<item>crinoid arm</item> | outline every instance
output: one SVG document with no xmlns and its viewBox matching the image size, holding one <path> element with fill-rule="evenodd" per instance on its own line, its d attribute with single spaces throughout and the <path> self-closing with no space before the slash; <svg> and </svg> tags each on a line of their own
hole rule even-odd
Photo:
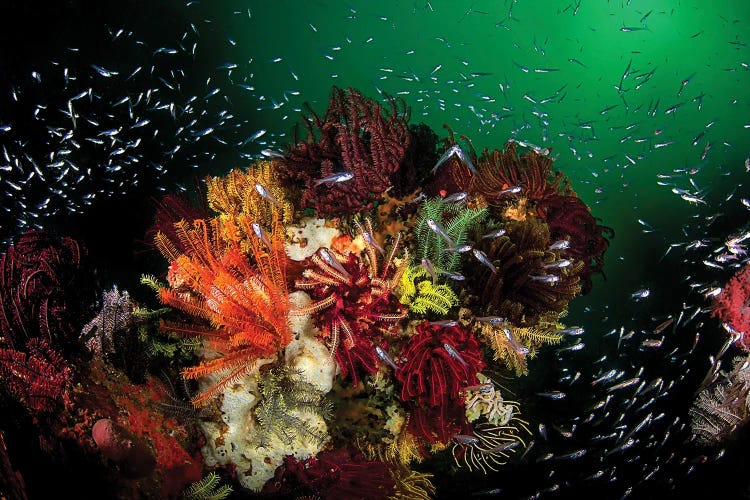
<svg viewBox="0 0 750 500">
<path fill-rule="evenodd" d="M 512 455 L 527 446 L 521 435 L 531 435 L 526 422 L 514 417 L 507 425 L 497 425 L 484 422 L 474 426 L 472 435 L 477 438 L 477 442 L 469 444 L 454 442 L 452 450 L 455 463 L 460 467 L 467 467 L 470 471 L 480 470 L 486 474 L 488 470 L 497 471 L 499 467 L 507 463 Z"/>
</svg>

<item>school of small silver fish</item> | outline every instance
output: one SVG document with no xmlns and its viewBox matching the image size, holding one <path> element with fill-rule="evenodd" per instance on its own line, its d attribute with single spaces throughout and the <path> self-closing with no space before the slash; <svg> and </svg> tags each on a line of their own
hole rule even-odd
<svg viewBox="0 0 750 500">
<path fill-rule="evenodd" d="M 488 145 L 512 138 L 518 145 L 554 157 L 580 194 L 618 233 L 607 256 L 607 281 L 571 304 L 571 312 L 563 344 L 543 351 L 514 392 L 535 432 L 517 458 L 482 481 L 465 484 L 451 477 L 435 477 L 439 493 L 460 492 L 474 497 L 543 498 L 558 495 L 649 498 L 678 489 L 716 461 L 727 461 L 728 450 L 696 446 L 687 413 L 696 392 L 717 379 L 727 335 L 710 315 L 712 301 L 728 278 L 748 261 L 750 193 L 743 181 L 750 170 L 748 13 L 679 4 L 659 6 L 628 0 L 601 2 L 578 0 L 548 4 L 518 0 L 459 2 L 416 0 L 393 6 L 356 2 L 322 6 L 304 3 L 295 14 L 252 2 L 212 7 L 218 19 L 197 17 L 207 9 L 194 0 L 182 6 L 187 22 L 182 36 L 165 46 L 152 46 L 132 27 L 110 27 L 100 42 L 110 48 L 110 57 L 89 59 L 77 46 L 64 47 L 0 90 L 0 237 L 4 245 L 26 229 L 46 227 L 60 217 L 90 211 L 100 199 L 122 197 L 147 185 L 157 194 L 188 182 L 190 176 L 262 156 L 273 157 L 305 101 L 323 103 L 331 84 L 358 87 L 366 93 L 402 96 L 412 108 L 412 116 L 438 127 L 447 122 L 456 133 L 487 138 Z M 456 247 L 449 241 L 451 251 L 468 252 L 485 265 L 493 266 L 480 250 Z M 457 155 L 473 170 L 461 149 L 448 149 L 435 168 Z M 338 174 L 317 181 L 324 186 L 348 180 Z"/>
</svg>

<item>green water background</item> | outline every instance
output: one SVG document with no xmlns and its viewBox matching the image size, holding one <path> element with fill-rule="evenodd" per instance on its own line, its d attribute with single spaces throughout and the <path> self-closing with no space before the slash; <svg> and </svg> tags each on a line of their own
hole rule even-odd
<svg viewBox="0 0 750 500">
<path fill-rule="evenodd" d="M 616 232 L 606 256 L 606 280 L 596 275 L 592 294 L 573 300 L 567 323 L 585 325 L 587 350 L 594 359 L 603 354 L 598 339 L 611 328 L 649 329 L 680 309 L 682 304 L 705 304 L 700 294 L 689 295 L 691 282 L 719 286 L 732 272 L 686 264 L 681 248 L 661 259 L 669 244 L 705 237 L 725 238 L 726 233 L 746 223 L 747 210 L 738 199 L 748 197 L 744 161 L 749 152 L 749 79 L 750 3 L 731 1 L 718 2 L 496 1 L 350 1 L 346 2 L 260 1 L 160 2 L 157 9 L 141 3 L 94 6 L 94 2 L 75 2 L 90 19 L 98 19 L 89 9 L 106 10 L 109 28 L 138 26 L 137 36 L 161 37 L 169 47 L 177 46 L 180 34 L 194 28 L 199 34 L 198 47 L 183 90 L 201 99 L 219 86 L 222 93 L 205 101 L 211 112 L 225 110 L 267 133 L 243 146 L 244 158 L 216 143 L 207 143 L 226 159 L 213 171 L 170 164 L 187 186 L 194 175 L 221 174 L 246 164 L 264 148 L 285 148 L 306 102 L 322 114 L 332 85 L 357 88 L 374 98 L 381 92 L 399 96 L 411 107 L 412 122 L 425 122 L 442 134 L 444 124 L 471 138 L 476 148 L 501 148 L 510 137 L 552 149 L 558 167 L 601 222 Z M 154 211 L 142 198 L 158 194 L 144 191 L 137 196 L 106 200 L 95 208 L 103 219 L 92 224 L 88 246 L 110 264 L 110 276 L 125 287 L 151 268 L 129 265 L 133 232 L 141 236 Z M 46 35 L 52 55 L 86 26 L 62 23 Z M 672 192 L 672 187 L 701 192 L 707 204 L 691 205 Z M 529 384 L 546 379 L 544 357 L 532 363 Z M 630 294 L 645 287 L 652 291 L 647 301 L 632 302 Z M 702 339 L 723 335 L 716 324 L 706 326 Z M 652 71 L 653 77 L 636 90 L 636 76 Z M 692 398 L 691 389 L 683 390 L 681 414 Z M 438 477 L 443 493 L 456 480 Z M 646 113 L 657 100 L 660 106 L 653 117 Z M 713 226 L 705 217 L 724 213 Z M 629 64 L 631 73 L 619 89 L 621 78 Z M 34 43 L 34 22 L 29 22 L 29 40 Z M 704 160 L 700 156 L 708 140 L 712 144 Z M 156 258 L 154 273 L 163 270 L 163 262 Z M 541 417 L 531 403 L 526 414 Z M 684 102 L 680 108 L 668 115 L 664 110 Z M 230 71 L 219 67 L 229 63 L 238 66 Z M 694 97 L 704 95 L 700 111 Z M 702 132 L 706 133 L 696 146 L 691 143 Z M 622 27 L 646 28 L 623 32 Z"/>
<path fill-rule="evenodd" d="M 423 121 L 443 134 L 443 123 L 472 140 L 476 148 L 500 148 L 511 137 L 554 150 L 557 167 L 569 177 L 576 192 L 616 234 L 606 257 L 606 282 L 596 279 L 594 295 L 574 302 L 574 312 L 591 303 L 602 305 L 622 302 L 634 291 L 649 286 L 657 297 L 669 291 L 669 283 L 657 272 L 658 261 L 669 243 L 685 240 L 679 231 L 701 207 L 694 207 L 670 191 L 671 187 L 657 185 L 657 174 L 675 175 L 674 185 L 691 191 L 690 177 L 713 205 L 744 180 L 743 164 L 750 135 L 748 105 L 750 4 L 744 2 L 650 1 L 513 2 L 423 0 L 376 2 L 235 2 L 222 13 L 216 4 L 187 7 L 211 9 L 214 23 L 198 28 L 212 30 L 223 43 L 211 51 L 212 62 L 220 55 L 240 66 L 229 75 L 233 82 L 250 84 L 256 88 L 234 103 L 233 112 L 245 113 L 282 146 L 290 140 L 289 131 L 304 101 L 320 112 L 325 109 L 331 86 L 354 87 L 375 98 L 381 92 L 402 97 L 411 108 L 412 122 Z M 636 75 L 653 71 L 653 77 L 636 90 Z M 656 228 L 656 233 L 644 233 L 638 218 Z M 630 63 L 630 73 L 619 92 L 620 79 Z M 707 140 L 712 144 L 703 162 L 700 157 Z M 660 102 L 654 117 L 646 114 L 656 101 Z M 705 136 L 696 147 L 691 141 L 704 130 Z M 679 102 L 684 105 L 668 115 L 664 111 Z M 693 175 L 675 174 L 676 169 L 695 171 Z M 693 99 L 703 94 L 701 110 Z M 625 32 L 623 26 L 643 29 Z M 674 143 L 656 149 L 655 143 Z"/>
</svg>

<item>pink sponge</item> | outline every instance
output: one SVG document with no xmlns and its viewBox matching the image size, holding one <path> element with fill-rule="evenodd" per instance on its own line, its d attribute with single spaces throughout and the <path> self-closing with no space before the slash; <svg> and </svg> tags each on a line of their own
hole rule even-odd
<svg viewBox="0 0 750 500">
<path fill-rule="evenodd" d="M 146 476 L 154 470 L 156 463 L 155 457 L 146 443 L 115 422 L 110 419 L 100 419 L 94 425 L 92 431 L 92 437 L 101 451 L 102 455 L 116 463 L 128 478 L 137 478 Z"/>
</svg>

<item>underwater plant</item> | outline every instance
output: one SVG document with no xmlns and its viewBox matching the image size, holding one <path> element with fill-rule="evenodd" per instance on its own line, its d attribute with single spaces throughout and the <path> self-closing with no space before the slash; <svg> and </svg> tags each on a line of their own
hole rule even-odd
<svg viewBox="0 0 750 500">
<path fill-rule="evenodd" d="M 157 234 L 162 233 L 175 245 L 179 251 L 184 253 L 188 249 L 183 247 L 176 230 L 175 224 L 183 221 L 204 220 L 210 218 L 211 214 L 207 207 L 203 204 L 199 205 L 194 204 L 185 193 L 169 193 L 158 200 L 154 200 L 155 210 L 153 222 L 151 226 L 146 232 L 146 245 L 152 245 Z M 199 197 L 202 192 L 199 188 Z"/>
<path fill-rule="evenodd" d="M 541 315 L 549 311 L 563 312 L 569 301 L 580 292 L 580 273 L 583 263 L 579 261 L 568 261 L 566 266 L 561 265 L 563 260 L 560 250 L 550 249 L 551 240 L 548 226 L 540 221 L 532 219 L 524 222 L 511 221 L 506 226 L 507 234 L 491 240 L 483 240 L 478 246 L 494 265 L 494 272 L 486 266 L 475 265 L 468 269 L 467 287 L 477 296 L 476 310 L 483 315 L 497 315 L 518 326 L 533 326 L 538 323 Z"/>
<path fill-rule="evenodd" d="M 437 151 L 439 139 L 438 135 L 427 125 L 423 123 L 409 125 L 410 142 L 401 167 L 393 179 L 393 194 L 398 197 L 407 196 L 422 186 L 439 158 Z"/>
<path fill-rule="evenodd" d="M 160 300 L 165 303 L 211 324 L 185 325 L 169 324 L 167 328 L 182 335 L 205 337 L 207 348 L 218 354 L 217 358 L 204 360 L 197 366 L 185 369 L 183 375 L 187 378 L 201 378 L 214 373 L 221 374 L 220 380 L 193 400 L 196 405 L 204 404 L 225 387 L 251 371 L 256 360 L 274 355 L 292 340 L 287 318 L 289 305 L 285 274 L 286 262 L 283 237 L 283 227 L 277 218 L 265 243 L 258 238 L 250 240 L 254 263 L 235 246 L 226 247 L 220 240 L 219 220 L 208 221 L 198 220 L 190 224 L 183 222 L 176 224 L 177 233 L 184 246 L 190 250 L 182 254 L 162 232 L 156 236 L 156 246 L 170 262 L 169 287 L 160 288 Z"/>
<path fill-rule="evenodd" d="M 103 293 L 101 311 L 81 329 L 81 337 L 85 342 L 88 349 L 96 355 L 101 356 L 115 351 L 114 336 L 115 332 L 124 330 L 130 327 L 135 321 L 134 313 L 136 308 L 127 291 L 120 293 L 115 285 L 112 289 Z"/>
<path fill-rule="evenodd" d="M 534 326 L 523 327 L 517 326 L 507 321 L 495 322 L 480 322 L 475 320 L 469 309 L 462 309 L 459 314 L 463 324 L 471 328 L 479 340 L 492 349 L 494 360 L 501 362 L 509 370 L 520 376 L 528 374 L 528 360 L 534 357 L 541 346 L 559 344 L 563 339 L 563 334 L 558 333 L 564 326 L 557 321 L 564 314 L 553 311 L 549 311 L 539 316 L 538 320 Z"/>
<path fill-rule="evenodd" d="M 73 369 L 60 353 L 51 348 L 47 340 L 37 337 L 29 340 L 26 346 L 26 352 L 7 348 L 0 349 L 0 382 L 29 410 L 33 413 L 40 412 L 51 412 L 62 406 L 68 397 L 67 392 L 72 387 L 73 375 Z"/>
<path fill-rule="evenodd" d="M 406 315 L 393 292 L 408 264 L 408 255 L 403 256 L 399 265 L 396 261 L 400 238 L 396 238 L 387 254 L 380 257 L 371 238 L 374 233 L 368 218 L 363 224 L 358 224 L 359 233 L 363 240 L 367 258 L 361 258 L 351 253 L 346 255 L 324 247 L 311 257 L 301 279 L 295 280 L 296 289 L 307 291 L 315 301 L 309 305 L 291 312 L 296 316 L 314 314 L 314 320 L 336 359 L 344 378 L 351 377 L 353 385 L 357 385 L 359 380 L 358 372 L 376 373 L 378 369 L 378 358 L 375 348 L 384 336 L 392 332 L 399 321 Z"/>
<path fill-rule="evenodd" d="M 527 446 L 519 434 L 523 433 L 531 435 L 526 423 L 514 416 L 504 425 L 495 424 L 484 422 L 474 425 L 471 434 L 465 436 L 461 439 L 454 439 L 452 450 L 455 462 L 459 467 L 466 466 L 470 471 L 478 469 L 485 473 L 489 470 L 498 471 L 497 467 L 506 464 L 510 458 L 510 454 L 515 453 L 519 447 L 523 449 Z"/>
<path fill-rule="evenodd" d="M 286 199 L 285 191 L 279 183 L 278 174 L 281 165 L 276 161 L 255 161 L 246 170 L 236 169 L 221 177 L 208 177 L 206 181 L 208 206 L 218 214 L 223 226 L 222 236 L 230 242 L 238 244 L 243 251 L 247 252 L 251 247 L 250 241 L 258 238 L 254 231 L 246 232 L 256 223 L 263 227 L 272 227 L 274 218 L 278 216 L 284 225 L 292 222 L 294 211 L 292 204 Z"/>
<path fill-rule="evenodd" d="M 293 496 L 314 495 L 323 500 L 336 500 L 354 498 L 365 500 L 378 500 L 389 497 L 395 493 L 395 484 L 390 471 L 392 465 L 376 460 L 367 460 L 361 453 L 344 449 L 320 452 L 317 457 L 299 461 L 291 455 L 286 458 L 283 465 L 278 468 L 274 479 L 268 482 L 263 490 L 263 494 Z"/>
<path fill-rule="evenodd" d="M 192 484 L 181 495 L 182 500 L 222 500 L 226 498 L 232 493 L 233 489 L 230 485 L 225 484 L 221 484 L 221 479 L 219 475 L 214 472 L 211 472 L 199 481 Z"/>
<path fill-rule="evenodd" d="M 308 134 L 307 140 L 296 143 L 284 157 L 285 168 L 280 171 L 281 177 L 302 191 L 301 206 L 314 209 L 321 215 L 334 215 L 354 213 L 369 208 L 392 184 L 391 178 L 399 169 L 410 143 L 410 136 L 408 126 L 409 113 L 401 99 L 390 98 L 390 112 L 385 114 L 381 105 L 352 88 L 343 89 L 334 86 L 325 115 L 321 117 L 311 110 L 311 116 L 304 119 Z M 344 173 L 347 177 L 335 177 Z"/>
</svg>

